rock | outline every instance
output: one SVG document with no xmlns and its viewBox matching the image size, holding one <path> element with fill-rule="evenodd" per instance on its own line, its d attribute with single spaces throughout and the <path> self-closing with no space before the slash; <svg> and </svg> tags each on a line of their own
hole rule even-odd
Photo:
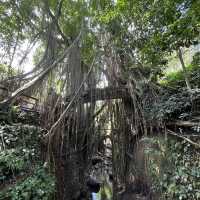
<svg viewBox="0 0 200 200">
<path fill-rule="evenodd" d="M 93 193 L 98 193 L 100 190 L 100 183 L 98 181 L 91 177 L 89 177 L 89 179 L 87 181 L 87 186 L 90 192 Z"/>
</svg>

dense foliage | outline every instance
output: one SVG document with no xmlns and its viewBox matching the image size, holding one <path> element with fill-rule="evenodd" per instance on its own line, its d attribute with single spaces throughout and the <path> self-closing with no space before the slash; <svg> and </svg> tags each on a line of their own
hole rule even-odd
<svg viewBox="0 0 200 200">
<path fill-rule="evenodd" d="M 51 198 L 54 192 L 54 179 L 52 175 L 42 166 L 41 159 L 41 140 L 42 132 L 41 128 L 32 125 L 24 124 L 15 124 L 9 125 L 4 122 L 0 127 L 0 135 L 1 139 L 0 144 L 0 182 L 1 186 L 0 199 L 5 200 L 5 199 L 10 200 L 27 200 L 29 199 L 46 200 Z M 17 120 L 17 114 L 14 119 Z"/>
<path fill-rule="evenodd" d="M 62 0 L 0 0 L 0 82 L 2 86 L 0 100 L 0 181 L 4 190 L 0 195 L 0 199 L 39 199 L 43 200 L 51 199 L 54 189 L 54 178 L 42 166 L 42 158 L 41 139 L 43 131 L 47 132 L 45 144 L 49 154 L 47 158 L 52 158 L 56 181 L 57 194 L 64 199 L 69 195 L 73 199 L 85 186 L 78 188 L 88 174 L 92 158 L 97 153 L 101 153 L 108 158 L 107 152 L 112 152 L 112 167 L 114 179 L 113 188 L 117 189 L 118 182 L 128 183 L 134 163 L 132 161 L 135 145 L 142 136 L 157 130 L 162 132 L 165 128 L 171 128 L 180 135 L 184 132 L 189 138 L 194 132 L 199 138 L 199 118 L 200 108 L 199 104 L 200 70 L 200 54 L 198 49 L 189 66 L 185 64 L 184 50 L 188 50 L 192 47 L 199 47 L 200 33 L 200 4 L 198 0 Z M 149 172 L 152 176 L 154 190 L 166 199 L 193 200 L 200 199 L 199 184 L 199 152 L 186 143 L 170 138 L 163 143 L 158 140 L 153 141 L 158 151 L 147 151 L 151 159 Z M 105 89 L 104 86 L 108 88 L 108 94 L 111 87 L 126 91 L 128 98 L 120 96 L 120 100 L 111 101 L 113 93 L 108 98 L 106 90 L 102 96 L 106 103 L 96 103 L 96 96 L 102 97 L 94 92 L 98 88 Z M 30 112 L 28 102 L 22 103 L 24 95 L 35 95 L 40 112 Z M 177 55 L 176 59 L 180 64 L 181 70 L 166 75 L 171 55 Z M 169 125 L 178 120 L 194 122 L 193 126 L 175 128 Z M 87 105 L 83 104 L 88 91 L 92 91 Z M 33 57 L 34 63 L 25 62 L 29 54 Z M 111 192 L 105 187 L 101 192 L 110 196 Z M 23 72 L 24 65 L 29 73 Z M 111 143 L 107 145 L 107 135 Z M 113 191 L 113 198 L 118 193 Z M 32 71 L 29 63 L 34 65 Z M 73 183 L 72 189 L 67 186 Z M 24 108 L 22 104 L 26 105 L 28 109 Z M 7 188 L 11 182 L 13 186 Z"/>
<path fill-rule="evenodd" d="M 149 104 L 145 107 L 146 112 L 145 112 L 147 120 L 161 121 L 166 120 L 170 121 L 175 120 L 181 119 L 186 120 L 190 118 L 193 114 L 193 105 L 195 101 L 198 97 L 198 89 L 200 85 L 199 81 L 200 75 L 200 62 L 199 51 L 193 57 L 191 64 L 187 67 L 190 80 L 192 87 L 195 88 L 192 94 L 187 92 L 185 89 L 185 79 L 182 71 L 172 72 L 170 73 L 161 81 L 159 83 L 163 88 L 156 101 Z"/>
<path fill-rule="evenodd" d="M 37 200 L 50 200 L 53 196 L 55 188 L 54 182 L 54 178 L 46 172 L 44 168 L 42 167 L 37 167 L 31 175 L 15 185 L 8 188 L 0 193 L 0 199 L 3 200 L 32 200 L 30 199 Z"/>
<path fill-rule="evenodd" d="M 165 90 L 165 94 L 163 94 L 161 98 L 156 102 L 151 105 L 151 106 L 146 108 L 146 115 L 147 119 L 152 120 L 157 120 L 161 121 L 165 120 L 182 119 L 187 119 L 191 114 L 192 104 L 190 96 L 188 93 L 189 92 L 182 91 L 178 91 L 176 90 L 172 92 L 167 92 L 169 91 Z"/>
<path fill-rule="evenodd" d="M 189 76 L 191 84 L 193 87 L 194 88 L 199 88 L 200 86 L 199 78 L 200 76 L 200 54 L 198 51 L 193 57 L 192 63 L 187 66 Z M 180 71 L 176 72 L 172 72 L 167 75 L 161 82 L 161 84 L 174 88 L 179 88 L 180 90 L 183 86 L 184 88 L 184 78 L 183 71 Z"/>
<path fill-rule="evenodd" d="M 147 155 L 149 155 L 149 169 L 153 183 L 153 189 L 162 194 L 162 199 L 196 200 L 200 198 L 200 169 L 199 171 L 200 162 L 199 158 L 200 158 L 199 152 L 198 152 L 189 144 L 185 141 L 179 141 L 175 139 L 171 138 L 164 140 L 160 138 L 156 138 L 152 139 L 147 139 L 151 144 L 146 150 Z"/>
</svg>

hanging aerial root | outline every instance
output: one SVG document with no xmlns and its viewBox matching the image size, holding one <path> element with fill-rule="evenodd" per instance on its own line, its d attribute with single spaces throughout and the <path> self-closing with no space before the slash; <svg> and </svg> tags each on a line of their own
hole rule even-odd
<svg viewBox="0 0 200 200">
<path fill-rule="evenodd" d="M 45 138 L 49 138 L 51 141 L 51 137 L 52 138 L 57 127 L 64 118 L 76 100 L 77 99 L 79 98 L 80 92 L 84 84 L 87 80 L 89 78 L 90 74 L 92 71 L 95 61 L 95 59 L 94 59 L 89 70 L 85 79 L 84 79 L 75 93 L 75 94 L 64 111 L 62 113 L 57 121 L 53 124 L 51 128 L 46 135 Z"/>
<path fill-rule="evenodd" d="M 0 107 L 9 105 L 11 103 L 19 96 L 23 94 L 37 83 L 45 78 L 45 76 L 49 74 L 49 72 L 53 70 L 56 66 L 57 67 L 60 62 L 64 59 L 71 49 L 79 40 L 81 36 L 81 32 L 80 32 L 76 39 L 73 42 L 64 52 L 64 53 L 47 68 L 44 70 L 36 77 L 35 78 L 24 85 L 11 94 L 10 97 L 5 100 L 1 102 L 0 103 Z"/>
</svg>

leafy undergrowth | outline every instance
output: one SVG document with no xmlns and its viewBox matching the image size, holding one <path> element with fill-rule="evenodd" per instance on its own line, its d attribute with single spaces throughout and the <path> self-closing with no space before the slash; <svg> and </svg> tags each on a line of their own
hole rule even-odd
<svg viewBox="0 0 200 200">
<path fill-rule="evenodd" d="M 166 140 L 155 138 L 147 139 L 148 142 L 152 144 L 145 151 L 149 158 L 148 161 L 148 169 L 152 179 L 154 191 L 161 194 L 163 200 L 200 200 L 200 153 L 195 150 L 190 144 L 183 141 L 179 141 L 169 138 Z"/>
<path fill-rule="evenodd" d="M 49 200 L 52 198 L 54 191 L 55 187 L 54 182 L 54 178 L 50 174 L 46 172 L 44 168 L 40 167 L 37 167 L 32 175 L 20 182 L 15 185 L 8 188 L 7 189 L 0 192 L 0 200 Z"/>
<path fill-rule="evenodd" d="M 40 200 L 50 200 L 54 192 L 54 177 L 43 168 L 41 164 L 41 149 L 40 142 L 42 134 L 42 129 L 38 127 L 31 125 L 19 124 L 14 124 L 10 125 L 6 124 L 0 126 L 0 186 L 0 200 L 27 200 L 31 199 Z"/>
<path fill-rule="evenodd" d="M 192 109 L 192 103 L 190 94 L 186 91 L 178 91 L 171 93 L 166 91 L 157 101 L 153 103 L 148 107 L 145 108 L 146 110 L 145 114 L 147 119 L 153 121 L 158 121 L 178 119 L 183 119 L 189 117 L 190 117 Z"/>
<path fill-rule="evenodd" d="M 1 135 L 0 148 L 3 149 L 8 149 L 17 147 L 32 148 L 38 149 L 39 147 L 39 143 L 41 136 L 41 132 L 42 130 L 38 127 L 30 125 L 23 124 L 19 123 L 21 124 L 17 124 L 9 125 L 8 124 L 2 125 L 0 127 L 0 137 Z"/>
<path fill-rule="evenodd" d="M 25 149 L 17 148 L 19 149 L 8 149 L 1 152 L 0 153 L 0 183 L 2 183 L 2 184 L 6 181 L 13 179 L 14 177 L 18 175 L 22 175 L 26 173 L 29 169 L 32 164 L 31 162 L 31 158 L 34 157 L 34 153 L 35 154 L 33 150 Z"/>
</svg>

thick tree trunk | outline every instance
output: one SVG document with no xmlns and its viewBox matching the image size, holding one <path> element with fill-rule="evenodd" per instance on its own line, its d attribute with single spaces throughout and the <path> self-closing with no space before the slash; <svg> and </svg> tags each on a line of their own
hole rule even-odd
<svg viewBox="0 0 200 200">
<path fill-rule="evenodd" d="M 115 87 L 109 86 L 111 87 L 99 88 L 93 88 L 83 91 L 80 97 L 83 104 L 84 103 L 88 103 L 98 101 L 100 101 L 112 99 L 129 99 L 131 98 L 126 87 Z M 71 95 L 67 97 L 66 98 L 67 103 L 68 101 L 69 103 L 73 96 L 73 95 Z"/>
<path fill-rule="evenodd" d="M 189 77 L 185 64 L 183 59 L 182 52 L 181 48 L 179 46 L 177 53 L 182 67 L 185 81 L 188 91 L 191 91 L 192 88 L 191 87 L 190 80 L 189 82 Z"/>
<path fill-rule="evenodd" d="M 64 199 L 69 200 L 78 199 L 81 191 L 85 190 L 85 183 L 86 179 L 85 174 L 86 176 L 85 170 L 87 169 L 85 165 L 87 161 L 84 162 L 84 157 L 88 157 L 84 155 L 82 140 L 83 142 L 85 132 L 85 128 L 87 125 L 85 119 L 84 119 L 87 115 L 87 111 L 82 102 L 83 101 L 79 101 L 74 107 L 73 111 L 74 110 L 71 122 L 70 129 L 65 138 L 68 141 L 64 141 L 67 145 L 66 151 L 63 153 L 67 155 L 65 158 L 64 173 Z M 76 43 L 71 50 L 69 56 L 70 83 L 69 91 L 73 94 L 78 90 L 84 79 L 84 72 L 82 68 L 80 49 Z M 81 89 L 82 90 L 84 89 L 84 85 Z"/>
</svg>

